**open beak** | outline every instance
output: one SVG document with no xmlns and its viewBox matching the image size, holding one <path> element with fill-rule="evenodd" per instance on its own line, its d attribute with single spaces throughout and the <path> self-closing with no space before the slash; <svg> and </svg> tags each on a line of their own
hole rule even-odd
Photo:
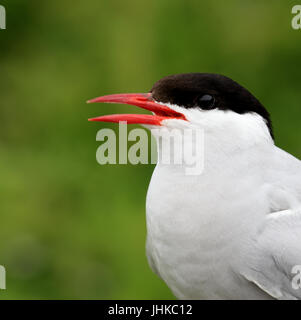
<svg viewBox="0 0 301 320">
<path fill-rule="evenodd" d="M 157 103 L 153 101 L 150 93 L 135 93 L 131 94 L 116 94 L 99 97 L 88 101 L 88 103 L 112 103 L 125 104 L 137 106 L 150 111 L 153 112 L 153 115 L 147 114 L 121 114 L 107 115 L 89 119 L 89 121 L 114 122 L 126 121 L 127 123 L 132 124 L 161 125 L 162 120 L 171 119 L 175 119 L 186 120 L 185 116 L 182 114 L 173 110 L 167 106 Z"/>
</svg>

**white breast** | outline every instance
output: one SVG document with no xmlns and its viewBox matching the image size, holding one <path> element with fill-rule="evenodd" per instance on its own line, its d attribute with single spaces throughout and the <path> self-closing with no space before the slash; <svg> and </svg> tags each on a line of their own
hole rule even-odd
<svg viewBox="0 0 301 320">
<path fill-rule="evenodd" d="M 264 169 L 261 159 L 253 155 L 258 151 L 256 147 L 240 150 L 239 143 L 226 150 L 225 137 L 221 136 L 222 145 L 217 145 L 218 137 L 207 134 L 205 144 L 204 172 L 200 175 L 194 176 L 187 176 L 183 166 L 157 164 L 149 188 L 147 199 L 147 252 L 151 266 L 167 284 L 177 297 L 183 299 L 243 299 L 270 298 L 254 285 L 246 284 L 246 280 L 239 277 L 233 268 L 237 268 L 240 262 L 241 252 L 247 247 L 250 238 L 263 220 L 269 209 L 269 204 L 262 195 L 268 191 L 261 175 Z"/>
</svg>

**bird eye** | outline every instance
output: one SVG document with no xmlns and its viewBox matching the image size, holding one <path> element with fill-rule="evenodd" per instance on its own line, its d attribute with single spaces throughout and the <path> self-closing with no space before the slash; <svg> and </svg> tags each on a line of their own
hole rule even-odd
<svg viewBox="0 0 301 320">
<path fill-rule="evenodd" d="M 210 109 L 214 108 L 215 101 L 214 97 L 208 94 L 206 94 L 200 97 L 199 96 L 197 105 L 202 109 Z"/>
</svg>

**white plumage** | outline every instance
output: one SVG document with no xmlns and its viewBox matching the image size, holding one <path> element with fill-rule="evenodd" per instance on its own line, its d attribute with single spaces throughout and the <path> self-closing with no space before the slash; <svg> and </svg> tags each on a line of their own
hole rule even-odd
<svg viewBox="0 0 301 320">
<path fill-rule="evenodd" d="M 201 175 L 193 176 L 185 175 L 185 166 L 157 164 L 149 188 L 147 198 L 147 254 L 151 267 L 168 285 L 177 298 L 186 299 L 301 299 L 301 289 L 293 289 L 292 284 L 293 277 L 292 268 L 296 265 L 301 265 L 301 161 L 275 146 L 263 118 L 255 113 L 238 114 L 233 111 L 186 109 L 173 105 L 167 105 L 171 108 L 184 114 L 188 121 L 166 120 L 162 124 L 167 128 L 202 128 L 205 133 L 204 170 Z"/>
</svg>

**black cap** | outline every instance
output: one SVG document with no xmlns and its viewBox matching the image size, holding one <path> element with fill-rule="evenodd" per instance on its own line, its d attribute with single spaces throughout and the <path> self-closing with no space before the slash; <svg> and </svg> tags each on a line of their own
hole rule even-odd
<svg viewBox="0 0 301 320">
<path fill-rule="evenodd" d="M 274 137 L 269 113 L 264 107 L 250 92 L 233 80 L 225 76 L 217 74 L 201 73 L 187 73 L 168 76 L 161 79 L 155 83 L 151 90 L 153 99 L 159 102 L 174 104 L 186 108 L 200 108 L 204 110 L 216 109 L 225 110 L 231 110 L 240 114 L 254 112 L 260 115 L 265 121 L 272 137 Z"/>
</svg>

